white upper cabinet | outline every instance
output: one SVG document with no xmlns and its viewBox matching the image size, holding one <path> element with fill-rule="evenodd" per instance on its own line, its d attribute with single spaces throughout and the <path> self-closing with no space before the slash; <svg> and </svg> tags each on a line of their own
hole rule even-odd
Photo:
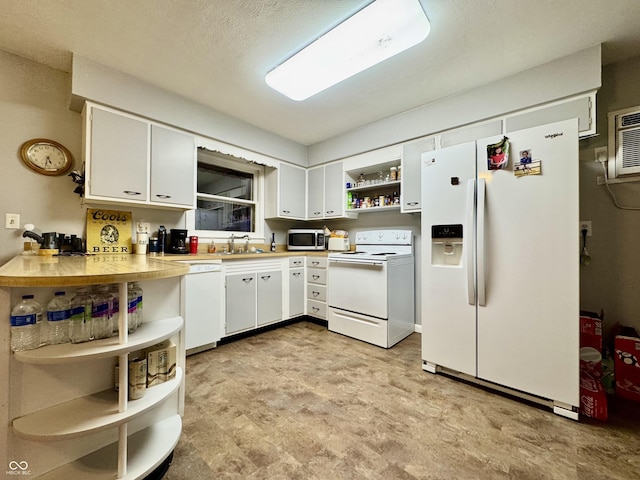
<svg viewBox="0 0 640 480">
<path fill-rule="evenodd" d="M 320 219 L 324 218 L 324 200 L 325 196 L 324 192 L 325 172 L 325 167 L 322 166 L 309 169 L 307 177 L 307 191 L 308 195 L 307 218 L 310 219 Z"/>
<path fill-rule="evenodd" d="M 307 219 L 311 220 L 329 218 L 355 218 L 356 215 L 346 211 L 345 181 L 344 163 L 340 161 L 323 166 L 315 167 L 308 170 L 307 183 L 308 200 L 307 213 Z"/>
<path fill-rule="evenodd" d="M 304 220 L 305 216 L 306 194 L 306 169 L 290 165 L 282 162 L 278 167 L 266 173 L 266 181 L 265 183 L 266 197 L 265 214 L 266 218 L 282 218 Z"/>
<path fill-rule="evenodd" d="M 324 193 L 325 198 L 324 203 L 324 215 L 326 218 L 341 217 L 345 216 L 346 207 L 345 186 L 343 164 L 341 161 L 336 163 L 330 164 L 325 167 Z"/>
<path fill-rule="evenodd" d="M 88 153 L 86 175 L 87 179 L 86 198 L 105 197 L 143 202 L 148 200 L 147 188 L 149 144 L 149 124 L 131 117 L 96 108 L 91 108 L 87 117 Z"/>
<path fill-rule="evenodd" d="M 151 173 L 150 198 L 152 202 L 184 205 L 193 209 L 195 201 L 195 160 L 196 156 L 195 141 L 193 136 L 178 131 L 165 128 L 155 125 L 151 125 Z"/>
<path fill-rule="evenodd" d="M 194 136 L 174 129 L 166 128 L 143 119 L 107 108 L 87 103 L 83 111 L 85 173 L 85 198 L 90 201 L 105 203 L 121 203 L 183 209 L 195 208 L 196 149 Z"/>
</svg>

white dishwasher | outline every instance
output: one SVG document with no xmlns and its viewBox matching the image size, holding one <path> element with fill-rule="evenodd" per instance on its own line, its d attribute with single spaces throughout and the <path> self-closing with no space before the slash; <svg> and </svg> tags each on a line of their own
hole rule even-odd
<svg viewBox="0 0 640 480">
<path fill-rule="evenodd" d="M 187 263 L 190 267 L 189 274 L 185 275 L 181 284 L 182 311 L 185 323 L 185 347 L 187 355 L 197 353 L 215 347 L 218 341 L 222 338 L 223 328 L 222 296 L 224 292 L 223 283 L 222 265 L 218 262 L 191 260 L 181 260 L 180 263 Z"/>
</svg>

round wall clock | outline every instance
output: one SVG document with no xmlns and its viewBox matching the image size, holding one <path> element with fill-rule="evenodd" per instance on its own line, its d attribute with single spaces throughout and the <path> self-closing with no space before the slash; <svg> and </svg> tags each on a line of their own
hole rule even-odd
<svg viewBox="0 0 640 480">
<path fill-rule="evenodd" d="M 73 157 L 70 151 L 65 147 L 59 143 L 52 140 L 44 139 L 39 138 L 27 141 L 21 146 L 21 158 L 26 165 L 37 173 L 54 176 L 66 173 L 73 167 Z"/>
</svg>

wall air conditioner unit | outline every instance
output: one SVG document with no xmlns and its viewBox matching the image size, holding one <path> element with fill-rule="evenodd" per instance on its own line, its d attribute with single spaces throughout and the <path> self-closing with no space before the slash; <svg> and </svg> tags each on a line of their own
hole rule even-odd
<svg viewBox="0 0 640 480">
<path fill-rule="evenodd" d="M 608 116 L 609 124 L 609 150 L 611 158 L 609 159 L 608 172 L 609 178 L 616 178 L 620 176 L 633 175 L 640 175 L 640 106 L 614 112 L 609 112 Z"/>
</svg>

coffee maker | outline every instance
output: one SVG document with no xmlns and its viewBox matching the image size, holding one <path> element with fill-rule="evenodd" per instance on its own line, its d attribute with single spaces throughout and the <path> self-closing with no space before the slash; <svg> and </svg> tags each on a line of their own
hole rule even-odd
<svg viewBox="0 0 640 480">
<path fill-rule="evenodd" d="M 188 230 L 184 229 L 170 229 L 170 240 L 168 252 L 174 254 L 188 254 L 189 252 L 187 246 L 187 238 Z"/>
</svg>

